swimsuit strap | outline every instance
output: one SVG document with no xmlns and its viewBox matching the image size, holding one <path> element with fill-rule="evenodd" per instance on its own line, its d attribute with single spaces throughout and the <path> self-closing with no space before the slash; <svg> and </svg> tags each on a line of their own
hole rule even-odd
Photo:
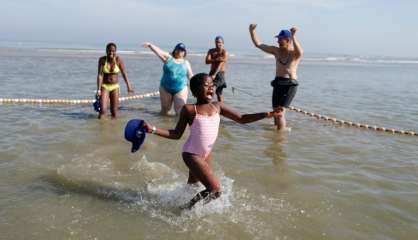
<svg viewBox="0 0 418 240">
<path fill-rule="evenodd" d="M 218 109 L 211 101 L 210 106 L 211 106 L 215 109 L 216 113 L 218 113 Z"/>
<path fill-rule="evenodd" d="M 218 110 L 214 104 L 213 103 L 209 103 L 210 107 L 211 105 L 213 109 L 214 107 L 216 114 L 218 114 Z M 195 114 L 199 114 L 200 115 L 197 110 L 197 106 L 198 105 L 194 104 Z"/>
</svg>

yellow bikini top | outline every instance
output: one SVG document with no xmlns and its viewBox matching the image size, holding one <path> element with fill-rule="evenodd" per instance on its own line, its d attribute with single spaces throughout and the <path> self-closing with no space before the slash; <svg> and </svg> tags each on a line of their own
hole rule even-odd
<svg viewBox="0 0 418 240">
<path fill-rule="evenodd" d="M 116 61 L 116 58 L 114 58 L 114 62 L 115 64 L 113 68 L 113 70 L 107 60 L 107 56 L 106 59 L 106 60 L 103 66 L 103 73 L 108 74 L 116 74 L 120 72 L 120 69 Z"/>
</svg>

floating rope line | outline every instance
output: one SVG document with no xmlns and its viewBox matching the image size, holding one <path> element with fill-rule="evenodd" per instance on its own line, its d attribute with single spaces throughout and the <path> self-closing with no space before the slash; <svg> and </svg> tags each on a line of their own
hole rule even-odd
<svg viewBox="0 0 418 240">
<path fill-rule="evenodd" d="M 352 122 L 339 119 L 306 111 L 302 109 L 290 106 L 288 109 L 311 117 L 314 118 L 322 120 L 329 121 L 335 124 L 353 127 L 375 131 L 384 132 L 395 134 L 406 135 L 414 136 L 418 136 L 418 133 L 413 131 L 408 131 L 395 129 L 391 128 L 379 127 L 375 125 L 371 125 Z"/>
<path fill-rule="evenodd" d="M 296 107 L 290 106 L 288 109 L 314 118 L 331 122 L 334 124 L 342 125 L 364 129 L 395 134 L 415 136 L 418 136 L 418 132 L 410 131 L 400 130 L 392 128 L 379 127 L 375 125 L 371 125 L 358 123 L 339 119 L 307 111 Z M 39 99 L 17 98 L 0 98 L 0 104 L 55 104 L 62 105 L 91 104 L 95 102 L 95 99 Z M 119 97 L 119 102 L 141 99 L 149 97 L 157 96 L 159 95 L 159 91 L 152 92 L 143 94 L 124 97 Z M 235 88 L 237 90 L 243 90 Z"/>
<path fill-rule="evenodd" d="M 95 99 L 39 99 L 17 98 L 0 98 L 0 104 L 60 104 L 72 105 L 79 104 L 91 104 L 95 102 Z M 119 97 L 119 101 L 122 102 L 130 100 L 134 100 L 141 99 L 148 97 L 158 96 L 159 95 L 159 91 L 154 91 L 156 92 L 153 92 L 137 95 L 123 97 Z"/>
<path fill-rule="evenodd" d="M 352 122 L 339 119 L 319 114 L 306 111 L 302 109 L 291 106 L 287 109 L 318 119 L 332 122 L 334 124 L 342 125 L 364 129 L 376 131 L 402 135 L 418 136 L 418 133 L 413 131 L 408 131 L 395 129 L 391 128 L 379 127 L 375 125 L 371 125 Z M 236 90 L 237 90 L 246 94 L 254 97 L 258 97 L 245 90 L 232 86 L 232 93 L 234 94 Z"/>
</svg>

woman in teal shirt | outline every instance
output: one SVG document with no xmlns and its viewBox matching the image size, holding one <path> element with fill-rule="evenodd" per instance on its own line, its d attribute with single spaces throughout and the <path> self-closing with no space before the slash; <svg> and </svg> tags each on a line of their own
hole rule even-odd
<svg viewBox="0 0 418 240">
<path fill-rule="evenodd" d="M 146 42 L 143 46 L 152 50 L 163 62 L 163 75 L 160 82 L 160 86 L 161 114 L 167 115 L 174 102 L 174 109 L 177 115 L 183 106 L 187 101 L 188 94 L 187 81 L 193 76 L 192 69 L 189 62 L 185 58 L 187 54 L 186 48 L 183 43 L 178 43 L 175 47 L 171 54 L 162 50 L 153 44 Z"/>
</svg>

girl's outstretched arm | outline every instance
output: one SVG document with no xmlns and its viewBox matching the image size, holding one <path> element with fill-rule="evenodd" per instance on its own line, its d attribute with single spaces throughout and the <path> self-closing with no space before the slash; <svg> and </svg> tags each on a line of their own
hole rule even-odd
<svg viewBox="0 0 418 240">
<path fill-rule="evenodd" d="M 152 133 L 165 138 L 172 139 L 180 139 L 187 125 L 187 119 L 188 113 L 187 115 L 187 110 L 184 105 L 181 111 L 179 119 L 175 128 L 176 129 L 167 129 L 157 128 L 157 127 L 146 122 L 145 121 L 144 125 L 145 128 L 148 133 Z"/>
<path fill-rule="evenodd" d="M 146 42 L 142 45 L 146 48 L 148 48 L 152 51 L 165 63 L 166 63 L 170 56 L 170 54 L 169 53 L 162 50 L 160 48 L 153 44 L 149 42 Z"/>
<path fill-rule="evenodd" d="M 218 103 L 220 104 L 221 114 L 222 115 L 232 120 L 241 124 L 244 124 L 254 122 L 265 118 L 269 118 L 273 117 L 276 113 L 277 112 L 264 112 L 249 114 L 244 114 L 242 115 L 225 106 L 223 103 Z"/>
</svg>

